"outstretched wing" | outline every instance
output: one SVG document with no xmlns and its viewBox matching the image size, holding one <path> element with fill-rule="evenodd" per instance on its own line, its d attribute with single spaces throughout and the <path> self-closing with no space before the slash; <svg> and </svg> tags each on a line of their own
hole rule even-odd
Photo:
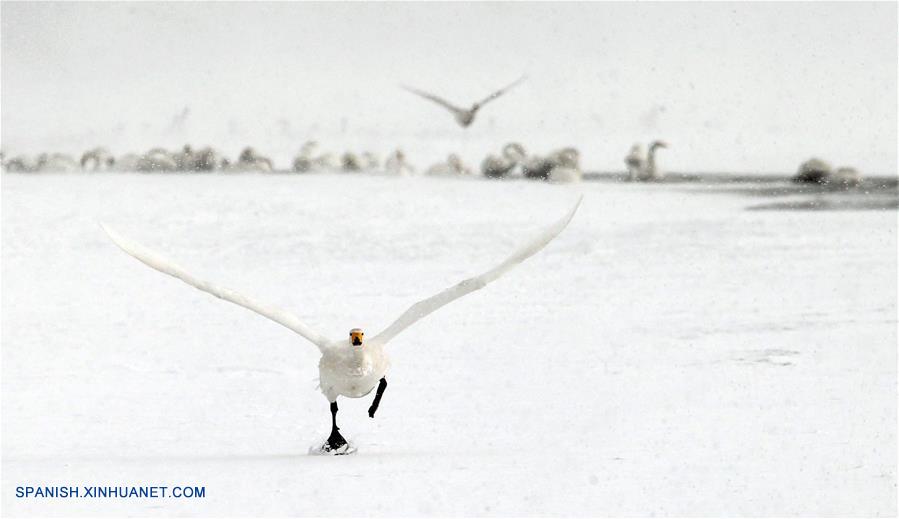
<svg viewBox="0 0 899 519">
<path fill-rule="evenodd" d="M 501 89 L 491 94 L 477 104 L 480 106 L 486 104 L 486 103 L 495 99 L 502 95 L 525 80 L 528 76 L 524 75 L 512 83 Z"/>
<path fill-rule="evenodd" d="M 437 96 L 411 87 L 404 85 L 400 85 L 404 90 L 436 103 L 441 106 L 454 113 L 453 114 L 467 111 L 461 108 L 460 108 Z"/>
<path fill-rule="evenodd" d="M 466 279 L 455 285 L 431 297 L 415 303 L 394 322 L 371 340 L 372 343 L 385 344 L 411 325 L 449 303 L 467 294 L 484 287 L 542 249 L 549 243 L 566 227 L 573 217 L 581 202 L 582 196 L 568 213 L 561 219 L 541 232 L 522 246 L 499 265 L 480 275 Z"/>
<path fill-rule="evenodd" d="M 200 290 L 219 298 L 241 306 L 255 312 L 296 332 L 322 349 L 328 344 L 327 339 L 309 328 L 294 315 L 278 308 L 267 305 L 244 296 L 227 288 L 221 287 L 195 277 L 182 268 L 143 246 L 120 235 L 102 223 L 100 225 L 114 243 L 124 251 L 148 266 L 156 270 L 174 277 Z"/>
</svg>

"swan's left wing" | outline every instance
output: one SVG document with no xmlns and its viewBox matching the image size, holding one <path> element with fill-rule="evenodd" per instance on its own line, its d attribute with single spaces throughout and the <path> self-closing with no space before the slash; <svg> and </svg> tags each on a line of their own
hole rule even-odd
<svg viewBox="0 0 899 519">
<path fill-rule="evenodd" d="M 466 279 L 455 285 L 433 296 L 415 303 L 394 322 L 370 341 L 371 343 L 385 344 L 414 323 L 453 301 L 485 286 L 503 275 L 514 267 L 541 250 L 557 236 L 566 227 L 573 217 L 581 202 L 582 196 L 568 213 L 561 219 L 541 232 L 522 246 L 504 261 L 495 267 L 480 275 Z"/>
<path fill-rule="evenodd" d="M 198 278 L 189 273 L 183 268 L 138 243 L 124 237 L 101 223 L 100 226 L 117 246 L 127 253 L 153 269 L 177 278 L 185 283 L 219 298 L 246 308 L 284 326 L 302 336 L 317 346 L 323 351 L 328 345 L 328 341 L 325 337 L 311 329 L 303 323 L 294 315 L 279 308 L 268 305 L 245 296 L 227 288 L 216 285 Z"/>
</svg>

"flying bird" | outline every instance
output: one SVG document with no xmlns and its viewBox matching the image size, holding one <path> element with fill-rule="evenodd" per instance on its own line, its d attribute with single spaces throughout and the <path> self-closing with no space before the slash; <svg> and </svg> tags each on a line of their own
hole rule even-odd
<svg viewBox="0 0 899 519">
<path fill-rule="evenodd" d="M 401 85 L 402 88 L 425 99 L 429 100 L 443 107 L 452 113 L 456 121 L 461 127 L 466 128 L 472 124 L 477 113 L 485 104 L 499 97 L 525 80 L 527 76 L 522 77 L 505 87 L 491 94 L 482 100 L 474 103 L 471 108 L 465 109 L 454 105 L 442 98 L 437 96 L 405 85 Z"/>
<path fill-rule="evenodd" d="M 350 329 L 348 338 L 332 340 L 309 327 L 293 314 L 196 277 L 181 267 L 149 249 L 120 235 L 107 226 L 100 224 L 112 241 L 125 252 L 152 268 L 216 297 L 246 308 L 290 329 L 318 347 L 321 357 L 319 363 L 320 389 L 330 403 L 331 431 L 329 438 L 318 450 L 324 454 L 348 454 L 354 450 L 340 433 L 336 421 L 338 397 L 361 398 L 375 390 L 375 396 L 367 414 L 373 419 L 387 385 L 386 377 L 389 361 L 385 351 L 385 345 L 407 328 L 442 307 L 461 297 L 484 287 L 542 249 L 568 225 L 581 202 L 582 197 L 562 219 L 543 230 L 495 267 L 481 274 L 464 280 L 436 294 L 412 305 L 390 325 L 370 339 L 366 339 L 364 331 L 359 328 Z"/>
</svg>

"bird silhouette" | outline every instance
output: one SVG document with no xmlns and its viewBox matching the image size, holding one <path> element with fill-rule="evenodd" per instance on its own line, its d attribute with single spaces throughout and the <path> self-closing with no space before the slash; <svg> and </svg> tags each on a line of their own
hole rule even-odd
<svg viewBox="0 0 899 519">
<path fill-rule="evenodd" d="M 523 76 L 512 83 L 501 89 L 494 92 L 482 100 L 473 103 L 471 107 L 467 109 L 456 106 L 440 97 L 406 85 L 401 85 L 402 88 L 425 99 L 429 100 L 443 107 L 452 113 L 456 121 L 462 128 L 466 128 L 472 124 L 478 111 L 487 103 L 499 97 L 525 80 L 528 76 Z"/>
</svg>

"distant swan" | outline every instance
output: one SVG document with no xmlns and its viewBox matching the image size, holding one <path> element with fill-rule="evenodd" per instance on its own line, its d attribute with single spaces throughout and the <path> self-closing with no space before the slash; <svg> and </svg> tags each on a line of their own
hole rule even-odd
<svg viewBox="0 0 899 519">
<path fill-rule="evenodd" d="M 259 171 L 268 172 L 274 169 L 272 161 L 267 157 L 258 154 L 253 147 L 247 147 L 242 150 L 236 163 L 231 166 L 232 170 L 247 171 Z"/>
<path fill-rule="evenodd" d="M 830 185 L 838 187 L 850 187 L 857 186 L 861 180 L 861 174 L 854 168 L 844 166 L 834 170 L 829 163 L 821 159 L 814 157 L 802 163 L 792 181 L 799 183 L 810 183 L 815 184 Z"/>
<path fill-rule="evenodd" d="M 582 172 L 580 166 L 580 155 L 577 149 L 573 148 L 564 148 L 551 154 L 550 160 L 553 164 L 547 179 L 551 182 L 560 183 L 565 183 L 580 182 L 582 179 Z"/>
<path fill-rule="evenodd" d="M 416 169 L 410 165 L 406 160 L 406 156 L 402 150 L 397 149 L 389 156 L 385 162 L 385 171 L 390 174 L 402 176 L 414 174 Z"/>
<path fill-rule="evenodd" d="M 80 160 L 81 169 L 87 171 L 94 171 L 109 170 L 115 168 L 115 157 L 104 147 L 97 147 L 83 153 Z"/>
<path fill-rule="evenodd" d="M 553 151 L 544 157 L 538 156 L 529 157 L 524 163 L 522 169 L 525 178 L 537 180 L 549 180 L 563 182 L 580 181 L 581 175 L 579 164 L 579 152 L 571 147 Z"/>
<path fill-rule="evenodd" d="M 499 97 L 526 79 L 526 75 L 505 87 L 491 94 L 482 100 L 472 104 L 471 108 L 466 109 L 453 105 L 444 99 L 432 94 L 410 87 L 403 85 L 401 87 L 410 92 L 439 105 L 451 112 L 455 120 L 462 128 L 466 128 L 472 124 L 478 111 L 487 103 Z"/>
<path fill-rule="evenodd" d="M 640 143 L 634 143 L 625 159 L 625 163 L 627 168 L 629 181 L 635 181 L 640 177 L 646 160 L 642 146 Z"/>
<path fill-rule="evenodd" d="M 502 156 L 488 155 L 481 164 L 481 171 L 484 176 L 490 178 L 503 178 L 509 175 L 526 158 L 526 153 L 522 145 L 513 142 L 505 145 L 502 150 Z"/>
<path fill-rule="evenodd" d="M 666 142 L 657 140 L 651 143 L 648 153 L 645 165 L 640 175 L 640 180 L 661 180 L 665 175 L 657 165 L 655 155 L 658 148 L 667 148 L 668 146 Z"/>
<path fill-rule="evenodd" d="M 447 158 L 445 162 L 438 163 L 431 166 L 426 172 L 427 175 L 438 176 L 467 176 L 472 174 L 472 170 L 468 166 L 464 164 L 459 156 L 455 154 L 450 154 Z"/>
</svg>

